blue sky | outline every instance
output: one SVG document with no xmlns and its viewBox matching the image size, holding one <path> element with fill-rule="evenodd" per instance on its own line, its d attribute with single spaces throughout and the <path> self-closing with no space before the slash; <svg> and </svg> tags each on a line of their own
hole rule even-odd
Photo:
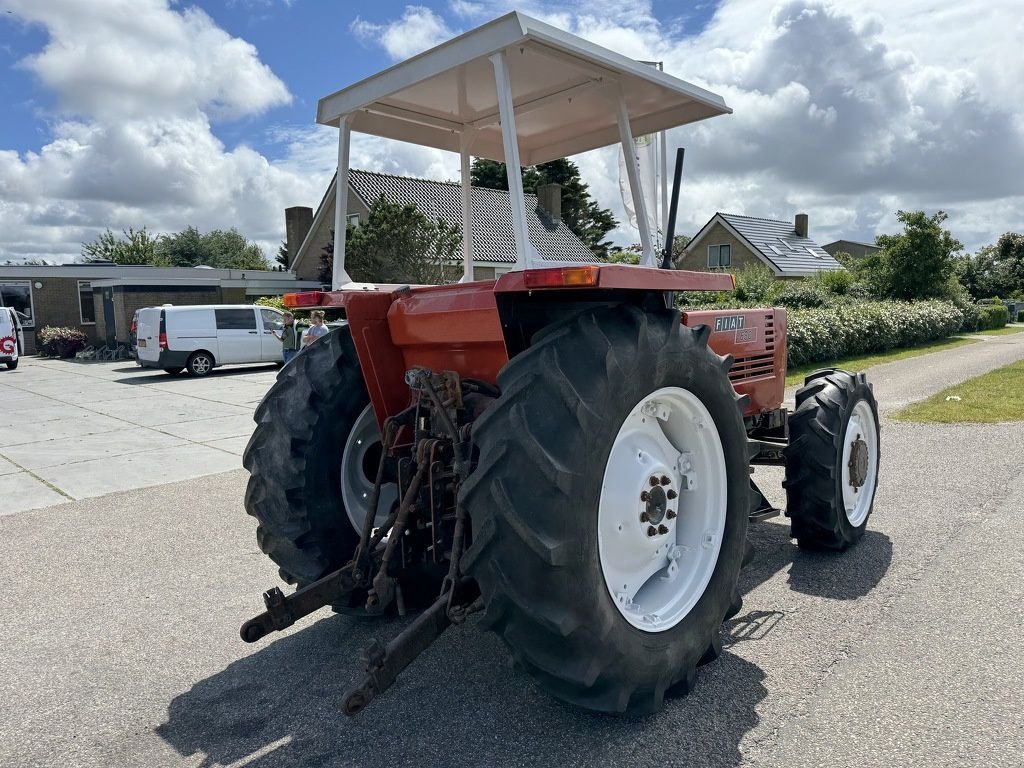
<svg viewBox="0 0 1024 768">
<path fill-rule="evenodd" d="M 313 123 L 317 99 L 513 8 L 509 0 L 433 0 L 419 3 L 246 0 L 187 2 L 144 0 L 0 0 L 0 96 L 6 108 L 0 127 L 0 259 L 74 259 L 82 243 L 106 228 L 147 227 L 156 232 L 234 226 L 271 252 L 283 235 L 283 207 L 300 204 L 315 206 L 333 169 L 334 133 Z M 806 210 L 815 239 L 872 239 L 876 232 L 893 231 L 897 208 L 946 209 L 952 231 L 972 249 L 1024 225 L 1024 195 L 1013 169 L 1024 167 L 1024 59 L 1016 33 L 1020 0 L 991 0 L 984 15 L 951 0 L 721 0 L 717 3 L 593 0 L 521 0 L 518 9 L 634 58 L 664 60 L 667 71 L 722 93 L 736 114 L 671 133 L 670 143 L 687 146 L 687 171 L 681 203 L 681 231 L 695 230 L 717 210 L 782 219 Z M 454 178 L 458 160 L 449 155 L 363 137 L 353 147 L 353 166 L 438 178 Z M 623 218 L 614 153 L 599 151 L 575 158 L 598 200 Z M 635 241 L 637 234 L 624 225 L 613 236 L 620 244 Z"/>
</svg>

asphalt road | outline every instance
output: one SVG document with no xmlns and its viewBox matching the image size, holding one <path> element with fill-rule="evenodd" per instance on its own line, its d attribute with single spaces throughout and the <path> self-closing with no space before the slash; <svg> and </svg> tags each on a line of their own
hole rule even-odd
<svg viewBox="0 0 1024 768">
<path fill-rule="evenodd" d="M 358 673 L 360 652 L 373 636 L 390 637 L 403 625 L 397 620 L 368 624 L 333 615 L 313 616 L 272 641 L 249 647 L 237 639 L 238 624 L 261 607 L 260 591 L 277 583 L 274 566 L 255 548 L 254 525 L 242 508 L 245 472 L 231 472 L 0 517 L 0 551 L 5 593 L 0 601 L 0 766 L 435 766 L 468 765 L 907 766 L 1020 766 L 1024 740 L 1020 715 L 1024 678 L 1020 634 L 1024 588 L 1021 583 L 1024 488 L 1020 424 L 957 426 L 904 424 L 883 420 L 883 468 L 871 528 L 859 546 L 841 555 L 804 554 L 790 542 L 784 522 L 767 522 L 753 529 L 757 558 L 743 573 L 744 609 L 726 628 L 727 653 L 698 673 L 698 690 L 650 718 L 629 720 L 583 713 L 552 701 L 509 665 L 499 640 L 472 625 L 450 631 L 361 716 L 349 721 L 338 710 L 341 695 Z M 883 410 L 1024 355 L 1023 334 L 871 369 Z M 758 471 L 755 477 L 772 499 L 781 503 L 779 471 Z"/>
</svg>

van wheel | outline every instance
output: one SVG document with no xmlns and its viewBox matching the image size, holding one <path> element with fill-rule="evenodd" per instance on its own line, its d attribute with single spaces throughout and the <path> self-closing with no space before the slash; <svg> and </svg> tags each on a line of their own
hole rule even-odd
<svg viewBox="0 0 1024 768">
<path fill-rule="evenodd" d="M 14 361 L 9 361 L 6 363 L 7 367 L 9 370 L 13 370 L 17 368 L 18 366 L 18 360 L 12 360 Z"/>
<path fill-rule="evenodd" d="M 171 367 L 167 368 L 164 368 L 163 371 L 171 376 L 176 376 L 182 372 L 183 368 L 181 367 Z"/>
<path fill-rule="evenodd" d="M 208 352 L 194 352 L 189 358 L 186 364 L 187 369 L 190 375 L 201 377 L 209 374 L 214 366 L 214 361 L 212 357 Z"/>
</svg>

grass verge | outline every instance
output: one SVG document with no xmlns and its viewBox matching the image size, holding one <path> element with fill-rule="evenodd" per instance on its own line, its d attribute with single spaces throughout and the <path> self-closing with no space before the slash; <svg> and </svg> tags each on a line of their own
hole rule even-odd
<svg viewBox="0 0 1024 768">
<path fill-rule="evenodd" d="M 786 386 L 802 384 L 805 376 L 815 370 L 832 367 L 856 371 L 860 371 L 876 365 L 975 343 L 979 340 L 956 337 L 949 337 L 914 347 L 893 349 L 888 351 L 798 366 L 789 370 L 786 377 Z"/>
<path fill-rule="evenodd" d="M 893 418 L 905 421 L 937 423 L 992 423 L 1024 420 L 1024 359 L 944 390 L 923 401 L 902 409 L 893 414 Z"/>
<path fill-rule="evenodd" d="M 1003 335 L 1012 334 L 1020 332 L 1024 332 L 1024 324 L 1013 326 L 1007 326 L 1000 328 L 974 332 L 979 335 Z"/>
</svg>

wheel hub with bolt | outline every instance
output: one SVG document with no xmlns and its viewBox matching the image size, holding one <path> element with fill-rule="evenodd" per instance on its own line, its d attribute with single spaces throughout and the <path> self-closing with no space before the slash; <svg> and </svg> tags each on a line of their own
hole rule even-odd
<svg viewBox="0 0 1024 768">
<path fill-rule="evenodd" d="M 710 580 L 716 564 L 724 530 L 727 498 L 725 460 L 719 435 L 705 405 L 690 391 L 672 387 L 654 391 L 631 410 L 615 439 L 607 463 L 599 506 L 599 554 L 606 585 L 619 611 L 632 625 L 650 632 L 666 631 L 680 622 L 696 604 Z"/>
<path fill-rule="evenodd" d="M 849 483 L 857 492 L 863 486 L 867 478 L 869 463 L 869 450 L 866 441 L 862 439 L 862 436 L 858 433 L 851 445 L 850 457 L 847 464 L 849 471 Z"/>
<path fill-rule="evenodd" d="M 877 423 L 869 401 L 859 400 L 852 410 L 846 429 L 839 466 L 842 473 L 840 485 L 843 503 L 849 524 L 859 526 L 865 522 L 870 511 L 877 477 L 879 448 Z"/>
</svg>

